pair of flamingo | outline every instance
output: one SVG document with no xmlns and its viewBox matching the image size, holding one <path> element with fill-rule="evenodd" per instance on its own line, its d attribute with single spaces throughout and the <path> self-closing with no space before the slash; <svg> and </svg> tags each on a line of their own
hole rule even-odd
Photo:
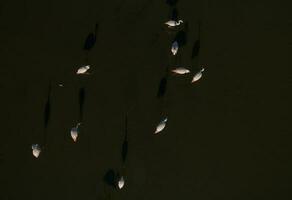
<svg viewBox="0 0 292 200">
<path fill-rule="evenodd" d="M 172 20 L 170 20 L 165 23 L 169 28 L 172 28 L 178 26 L 182 23 L 183 23 L 183 20 L 177 20 L 179 21 Z M 179 47 L 178 43 L 179 42 L 175 41 L 172 43 L 171 50 L 172 54 L 175 55 L 177 54 Z"/>
</svg>

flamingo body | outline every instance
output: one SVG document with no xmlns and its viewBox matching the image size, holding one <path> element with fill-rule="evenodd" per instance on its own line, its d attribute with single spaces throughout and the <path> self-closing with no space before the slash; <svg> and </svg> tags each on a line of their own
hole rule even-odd
<svg viewBox="0 0 292 200">
<path fill-rule="evenodd" d="M 205 70 L 204 69 L 203 67 L 199 72 L 195 74 L 191 82 L 192 83 L 193 83 L 199 80 L 199 78 L 200 80 L 203 74 L 201 73 Z"/>
<path fill-rule="evenodd" d="M 33 144 L 32 147 L 32 153 L 35 158 L 38 158 L 41 152 L 41 149 L 39 145 L 37 144 Z"/>
<path fill-rule="evenodd" d="M 190 73 L 190 70 L 187 69 L 182 67 L 178 67 L 178 68 L 172 70 L 172 72 L 176 73 L 177 74 L 183 75 L 184 74 Z"/>
<path fill-rule="evenodd" d="M 156 128 L 155 132 L 154 133 L 154 134 L 158 134 L 160 132 L 166 127 L 166 123 L 168 119 L 166 118 L 160 122 Z"/>
</svg>

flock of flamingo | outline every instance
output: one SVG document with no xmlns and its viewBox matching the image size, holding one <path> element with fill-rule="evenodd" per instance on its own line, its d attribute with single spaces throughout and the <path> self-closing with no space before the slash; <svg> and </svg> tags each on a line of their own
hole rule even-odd
<svg viewBox="0 0 292 200">
<path fill-rule="evenodd" d="M 96 25 L 95 30 L 95 32 L 89 34 L 85 41 L 84 50 L 88 51 L 92 49 L 95 43 L 96 39 L 96 34 L 98 27 L 98 25 Z M 159 122 L 154 131 L 153 134 L 158 134 L 164 130 L 166 126 L 168 119 L 169 118 L 165 117 Z M 70 133 L 71 137 L 74 142 L 77 142 L 78 137 L 79 133 L 79 127 L 82 123 L 78 123 L 77 125 L 72 128 L 71 127 Z M 166 28 L 172 29 L 184 23 L 183 20 L 170 20 L 164 23 L 164 25 L 168 27 Z M 87 74 L 91 74 L 89 73 L 90 67 L 90 65 L 86 65 L 79 67 L 76 72 L 76 75 L 81 76 Z M 190 69 L 189 69 L 182 67 L 177 67 L 171 70 L 174 74 L 183 75 L 190 73 L 191 73 Z M 42 150 L 41 146 L 38 144 L 32 144 L 31 149 L 32 147 L 32 153 L 35 158 L 39 157 Z M 173 56 L 176 56 L 178 52 L 180 46 L 178 41 L 174 41 L 171 46 L 171 50 L 170 51 Z M 191 83 L 198 82 L 196 81 L 200 80 L 203 74 L 204 68 L 200 68 L 202 69 L 195 73 L 194 74 Z M 120 189 L 124 188 L 125 181 L 124 177 L 120 176 L 117 180 L 116 182 L 116 186 Z M 123 144 L 123 151 L 127 148 L 127 144 Z M 65 86 L 63 84 L 59 84 L 60 88 Z M 127 120 L 126 122 L 126 127 L 127 125 Z"/>
</svg>

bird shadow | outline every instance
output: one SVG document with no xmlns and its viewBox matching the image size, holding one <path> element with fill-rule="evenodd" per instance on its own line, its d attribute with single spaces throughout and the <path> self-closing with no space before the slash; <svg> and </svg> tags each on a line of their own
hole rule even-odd
<svg viewBox="0 0 292 200">
<path fill-rule="evenodd" d="M 187 35 L 185 30 L 182 30 L 178 32 L 175 37 L 173 41 L 173 42 L 176 41 L 177 41 L 180 47 L 186 45 L 187 41 Z"/>
<path fill-rule="evenodd" d="M 164 96 L 166 92 L 167 86 L 167 76 L 164 76 L 160 81 L 157 94 L 157 98 L 160 98 Z"/>
<path fill-rule="evenodd" d="M 178 0 L 166 0 L 166 4 L 168 4 L 170 6 L 175 6 L 177 4 Z"/>
<path fill-rule="evenodd" d="M 51 112 L 51 104 L 50 100 L 51 92 L 51 83 L 49 86 L 48 95 L 44 110 L 44 128 L 47 129 L 49 123 Z"/>
<path fill-rule="evenodd" d="M 178 21 L 178 18 L 179 14 L 177 8 L 173 8 L 171 11 L 170 15 L 170 19 L 176 21 Z"/>
<path fill-rule="evenodd" d="M 192 59 L 199 55 L 200 45 L 200 29 L 201 25 L 199 21 L 198 30 L 199 33 L 198 38 L 195 42 L 193 46 L 192 51 L 191 57 Z"/>
<path fill-rule="evenodd" d="M 122 153 L 121 151 L 122 158 L 122 162 L 125 163 L 127 157 L 128 151 L 128 137 L 127 139 L 128 135 L 128 121 L 127 116 L 126 114 L 125 125 L 125 133 L 124 140 L 122 146 Z"/>
<path fill-rule="evenodd" d="M 99 29 L 99 25 L 100 24 L 96 23 L 94 31 L 90 33 L 89 34 L 86 39 L 84 44 L 83 49 L 87 51 L 91 50 L 94 46 L 96 41 L 97 35 Z"/>
<path fill-rule="evenodd" d="M 109 186 L 114 187 L 116 186 L 115 181 L 116 183 L 117 176 L 114 170 L 113 169 L 109 169 L 105 174 L 103 178 L 104 183 L 108 185 Z"/>
<path fill-rule="evenodd" d="M 193 45 L 191 57 L 193 59 L 199 55 L 200 45 L 200 39 L 196 40 L 198 41 L 195 41 L 194 45 Z"/>
<path fill-rule="evenodd" d="M 79 118 L 81 122 L 83 119 L 83 113 L 85 98 L 85 87 L 84 89 L 83 87 L 79 89 Z"/>
</svg>

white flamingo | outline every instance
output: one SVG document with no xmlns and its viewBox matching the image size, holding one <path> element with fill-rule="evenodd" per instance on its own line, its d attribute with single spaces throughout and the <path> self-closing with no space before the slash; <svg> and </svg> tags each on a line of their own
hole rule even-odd
<svg viewBox="0 0 292 200">
<path fill-rule="evenodd" d="M 170 71 L 173 71 L 171 72 L 178 74 L 182 74 L 180 75 L 190 73 L 190 70 L 187 69 L 182 67 L 177 67 L 179 68 L 176 68 Z"/>
<path fill-rule="evenodd" d="M 118 182 L 118 188 L 121 189 L 124 187 L 125 181 L 123 176 L 121 176 Z"/>
<path fill-rule="evenodd" d="M 179 21 L 172 20 L 170 20 L 164 23 L 167 25 L 169 26 L 167 27 L 172 27 L 179 26 L 182 22 L 183 24 L 183 20 L 177 20 Z"/>
<path fill-rule="evenodd" d="M 158 124 L 154 133 L 154 134 L 158 134 L 160 132 L 165 128 L 167 120 L 169 119 L 166 118 L 164 119 Z"/>
<path fill-rule="evenodd" d="M 41 150 L 40 146 L 37 144 L 33 144 L 32 147 L 32 153 L 34 157 L 38 158 L 40 154 Z"/>
<path fill-rule="evenodd" d="M 192 80 L 191 83 L 193 83 L 199 80 L 200 78 L 201 80 L 201 78 L 203 74 L 202 74 L 205 69 L 203 67 L 201 70 L 194 75 Z"/>
<path fill-rule="evenodd" d="M 176 41 L 172 43 L 171 51 L 173 55 L 176 55 L 178 51 L 179 45 L 178 47 L 178 42 Z"/>
<path fill-rule="evenodd" d="M 79 129 L 78 128 L 81 124 L 82 123 L 78 123 L 77 126 L 72 128 L 70 134 L 71 132 L 71 137 L 75 143 L 77 140 L 77 138 L 79 133 Z"/>
<path fill-rule="evenodd" d="M 90 69 L 90 65 L 88 65 L 80 67 L 77 71 L 76 74 L 80 75 L 81 74 L 88 74 L 88 72 L 86 72 Z"/>
</svg>

